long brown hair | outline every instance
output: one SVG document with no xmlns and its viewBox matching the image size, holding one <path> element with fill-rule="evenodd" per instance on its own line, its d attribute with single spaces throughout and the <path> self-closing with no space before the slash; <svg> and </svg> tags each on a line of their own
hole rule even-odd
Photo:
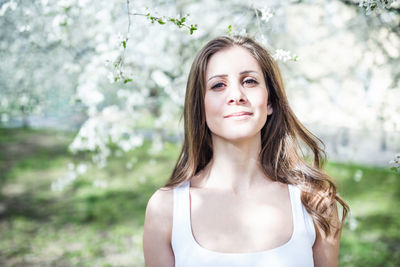
<svg viewBox="0 0 400 267">
<path fill-rule="evenodd" d="M 172 188 L 180 185 L 201 171 L 210 161 L 213 155 L 211 133 L 206 123 L 204 106 L 205 84 L 205 76 L 207 64 L 211 56 L 224 49 L 234 46 L 239 46 L 248 50 L 258 62 L 263 72 L 269 95 L 268 101 L 272 106 L 273 112 L 261 130 L 261 149 L 259 157 L 265 175 L 274 180 L 284 183 L 298 185 L 301 190 L 301 201 L 326 236 L 339 233 L 349 209 L 348 205 L 337 195 L 337 189 L 332 179 L 322 169 L 326 156 L 323 142 L 304 127 L 297 118 L 289 105 L 285 91 L 279 67 L 267 50 L 248 37 L 238 36 L 229 37 L 222 36 L 209 41 L 198 53 L 191 67 L 187 83 L 184 110 L 184 143 L 176 165 L 169 179 L 163 187 Z M 301 149 L 300 141 L 304 142 L 305 146 L 311 150 L 313 155 L 313 164 L 308 164 Z M 331 213 L 337 212 L 337 201 L 342 205 L 342 218 L 340 224 Z M 303 156 L 299 156 L 299 150 Z"/>
</svg>

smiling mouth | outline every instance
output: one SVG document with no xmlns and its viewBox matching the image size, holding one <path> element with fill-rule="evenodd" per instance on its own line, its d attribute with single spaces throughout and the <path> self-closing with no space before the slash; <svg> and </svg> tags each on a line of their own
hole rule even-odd
<svg viewBox="0 0 400 267">
<path fill-rule="evenodd" d="M 234 113 L 224 116 L 224 118 L 234 117 L 247 116 L 253 115 L 253 113 L 249 112 L 237 112 L 235 113 Z"/>
</svg>

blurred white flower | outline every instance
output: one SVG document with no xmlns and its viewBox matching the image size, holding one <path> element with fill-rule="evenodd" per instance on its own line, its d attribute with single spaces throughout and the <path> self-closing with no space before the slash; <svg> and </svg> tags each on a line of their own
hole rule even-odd
<svg viewBox="0 0 400 267">
<path fill-rule="evenodd" d="M 395 1 L 391 0 L 360 0 L 359 5 L 359 7 L 364 7 L 366 10 L 366 15 L 370 15 L 373 12 L 378 8 L 390 8 L 391 4 Z"/>
<path fill-rule="evenodd" d="M 1 107 L 3 108 L 7 108 L 8 106 L 8 99 L 7 98 L 3 96 L 1 100 Z"/>
<path fill-rule="evenodd" d="M 245 36 L 247 34 L 247 30 L 244 28 L 243 28 L 239 30 L 232 30 L 231 35 L 240 35 Z"/>
<path fill-rule="evenodd" d="M 23 94 L 18 100 L 20 105 L 22 106 L 26 106 L 29 102 L 29 99 L 27 95 L 25 94 Z"/>
<path fill-rule="evenodd" d="M 157 154 L 163 149 L 163 145 L 162 138 L 160 134 L 156 134 L 153 136 L 152 145 L 150 149 L 149 148 L 149 153 L 153 155 Z"/>
<path fill-rule="evenodd" d="M 166 87 L 170 82 L 170 78 L 165 75 L 165 73 L 159 70 L 157 70 L 152 72 L 151 77 L 160 87 Z"/>
<path fill-rule="evenodd" d="M 115 105 L 111 105 L 106 107 L 100 112 L 89 118 L 82 126 L 76 137 L 70 145 L 69 150 L 73 153 L 80 151 L 91 151 L 96 154 L 92 156 L 92 160 L 98 167 L 103 168 L 107 164 L 107 159 L 111 152 L 108 146 L 110 140 L 118 146 L 121 150 L 116 155 L 122 155 L 122 152 L 126 152 L 138 146 L 142 145 L 143 141 L 143 137 L 138 135 L 134 130 L 135 126 L 134 115 L 127 111 Z M 119 95 L 123 94 L 125 92 L 120 90 Z"/>
<path fill-rule="evenodd" d="M 258 36 L 257 35 L 256 40 L 260 43 L 265 47 L 268 47 L 268 41 L 265 35 L 263 34 L 262 34 Z"/>
<path fill-rule="evenodd" d="M 48 4 L 48 0 L 41 0 L 41 5 L 43 6 L 47 6 Z"/>
<path fill-rule="evenodd" d="M 350 216 L 349 217 L 349 226 L 350 230 L 354 231 L 358 226 L 358 221 L 354 218 L 356 217 Z"/>
<path fill-rule="evenodd" d="M 24 25 L 18 28 L 19 32 L 31 31 L 29 30 L 31 30 L 31 26 L 29 25 Z"/>
<path fill-rule="evenodd" d="M 129 97 L 130 93 L 128 90 L 123 89 L 119 89 L 117 92 L 117 96 L 120 98 Z"/>
<path fill-rule="evenodd" d="M 94 82 L 88 81 L 79 85 L 77 88 L 77 98 L 81 100 L 85 105 L 90 106 L 94 106 L 100 103 L 104 100 L 104 95 L 96 89 L 96 85 Z"/>
<path fill-rule="evenodd" d="M 144 183 L 148 180 L 147 179 L 145 176 L 141 176 L 140 178 L 139 176 L 139 183 L 143 184 Z"/>
<path fill-rule="evenodd" d="M 363 173 L 364 172 L 360 169 L 358 169 L 355 173 L 353 178 L 354 178 L 355 181 L 358 182 L 362 179 Z"/>
<path fill-rule="evenodd" d="M 115 83 L 115 78 L 113 73 L 111 72 L 110 71 L 107 75 L 107 79 L 108 79 L 110 83 Z"/>
<path fill-rule="evenodd" d="M 273 17 L 274 13 L 273 15 L 273 10 L 267 7 L 264 7 L 259 9 L 261 11 L 262 17 L 261 15 L 261 20 L 265 21 L 263 22 L 267 22 Z"/>
<path fill-rule="evenodd" d="M 5 15 L 4 14 L 8 11 L 6 10 L 10 9 L 12 11 L 14 11 L 17 7 L 17 3 L 13 0 L 12 1 L 5 3 L 1 6 L 0 13 L 0 17 Z"/>
<path fill-rule="evenodd" d="M 89 117 L 93 117 L 97 115 L 98 111 L 96 106 L 89 106 L 88 110 L 87 112 Z"/>
<path fill-rule="evenodd" d="M 117 38 L 115 38 L 119 44 L 124 40 L 127 38 L 125 37 L 124 36 L 121 32 L 118 32 L 115 37 Z"/>
<path fill-rule="evenodd" d="M 77 166 L 76 170 L 78 174 L 83 174 L 87 172 L 88 167 L 85 163 L 81 163 Z"/>
<path fill-rule="evenodd" d="M 73 171 L 70 170 L 62 177 L 51 183 L 51 190 L 54 191 L 62 191 L 69 185 L 77 178 L 77 174 Z"/>
<path fill-rule="evenodd" d="M 133 165 L 132 162 L 127 162 L 125 167 L 127 168 L 125 169 L 130 169 L 128 170 L 132 169 Z"/>
<path fill-rule="evenodd" d="M 292 59 L 291 53 L 292 52 L 281 49 L 277 49 L 275 52 L 275 54 L 271 56 L 276 60 L 283 60 L 281 61 L 285 62 L 289 60 Z"/>
<path fill-rule="evenodd" d="M 9 121 L 9 115 L 5 113 L 2 113 L 1 118 L 1 122 L 5 123 Z"/>
</svg>

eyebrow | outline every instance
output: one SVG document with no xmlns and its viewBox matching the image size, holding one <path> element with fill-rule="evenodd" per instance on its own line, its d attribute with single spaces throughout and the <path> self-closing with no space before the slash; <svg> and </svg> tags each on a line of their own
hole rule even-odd
<svg viewBox="0 0 400 267">
<path fill-rule="evenodd" d="M 218 74 L 220 75 L 215 75 L 210 77 L 208 80 L 209 81 L 214 78 L 221 77 L 225 77 L 229 75 L 226 74 Z M 257 73 L 257 71 L 251 70 L 247 70 L 243 71 L 239 73 L 240 75 L 244 74 L 253 73 L 251 72 Z"/>
</svg>

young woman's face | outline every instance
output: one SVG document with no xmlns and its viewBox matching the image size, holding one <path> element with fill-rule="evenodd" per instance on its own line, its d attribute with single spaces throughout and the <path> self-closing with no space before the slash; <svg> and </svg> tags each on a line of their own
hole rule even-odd
<svg viewBox="0 0 400 267">
<path fill-rule="evenodd" d="M 255 58 L 244 48 L 237 46 L 222 50 L 213 55 L 209 60 L 206 70 L 205 106 L 206 120 L 207 125 L 213 134 L 225 139 L 234 140 L 240 140 L 252 137 L 258 134 L 266 122 L 268 115 L 272 114 L 272 107 L 267 105 L 268 99 L 268 94 L 263 74 L 261 69 Z"/>
</svg>

